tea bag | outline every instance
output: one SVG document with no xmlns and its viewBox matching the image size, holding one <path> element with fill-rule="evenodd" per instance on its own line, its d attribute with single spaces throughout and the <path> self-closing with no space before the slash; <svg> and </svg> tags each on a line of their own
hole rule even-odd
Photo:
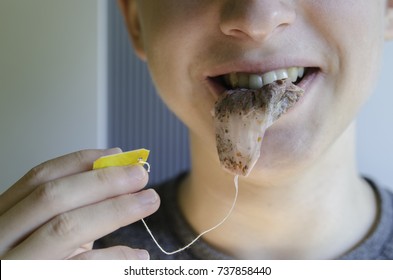
<svg viewBox="0 0 393 280">
<path fill-rule="evenodd" d="M 238 175 L 247 176 L 250 172 L 259 158 L 262 141 L 266 130 L 283 114 L 297 102 L 304 93 L 302 89 L 293 84 L 288 80 L 278 80 L 257 90 L 245 89 L 240 89 L 228 90 L 216 103 L 213 114 L 216 132 L 216 142 L 219 159 L 223 168 L 233 174 Z"/>
</svg>

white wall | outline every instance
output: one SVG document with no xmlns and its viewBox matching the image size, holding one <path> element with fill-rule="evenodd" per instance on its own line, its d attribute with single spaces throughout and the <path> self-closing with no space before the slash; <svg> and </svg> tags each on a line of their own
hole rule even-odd
<svg viewBox="0 0 393 280">
<path fill-rule="evenodd" d="M 385 47 L 385 52 L 379 80 L 374 94 L 363 109 L 358 119 L 358 147 L 357 145 L 359 167 L 363 174 L 372 178 L 377 182 L 393 190 L 393 42 L 388 42 Z"/>
<path fill-rule="evenodd" d="M 85 148 L 93 148 L 105 145 L 103 134 L 105 130 L 104 123 L 99 120 L 99 107 L 102 108 L 103 91 L 99 86 L 105 84 L 98 79 L 99 69 L 103 64 L 99 57 L 102 47 L 99 43 L 99 9 L 103 1 L 89 0 L 0 0 L 0 192 L 35 165 L 43 161 L 65 153 Z"/>
</svg>

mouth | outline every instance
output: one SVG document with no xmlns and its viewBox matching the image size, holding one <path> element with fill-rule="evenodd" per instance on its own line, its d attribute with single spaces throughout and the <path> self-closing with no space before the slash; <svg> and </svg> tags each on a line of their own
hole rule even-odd
<svg viewBox="0 0 393 280">
<path fill-rule="evenodd" d="M 228 90 L 238 89 L 255 90 L 259 89 L 278 80 L 288 79 L 289 81 L 305 90 L 307 85 L 312 79 L 319 72 L 319 68 L 313 67 L 302 67 L 292 66 L 294 67 L 284 68 L 263 73 L 233 72 L 213 77 L 208 77 L 214 89 L 213 90 L 218 97 L 224 92 Z"/>
</svg>

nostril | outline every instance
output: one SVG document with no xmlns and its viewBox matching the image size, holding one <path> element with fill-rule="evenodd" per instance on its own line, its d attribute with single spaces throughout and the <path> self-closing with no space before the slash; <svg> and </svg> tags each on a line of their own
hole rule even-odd
<svg viewBox="0 0 393 280">
<path fill-rule="evenodd" d="M 282 30 L 290 25 L 295 21 L 296 15 L 295 11 L 280 1 L 262 0 L 244 0 L 240 1 L 227 1 L 227 5 L 223 7 L 222 13 L 220 17 L 220 28 L 223 34 L 240 39 L 251 39 L 255 41 L 263 41 L 278 30 Z"/>
<path fill-rule="evenodd" d="M 246 39 L 250 37 L 254 37 L 253 36 L 249 36 L 248 34 L 244 32 L 240 29 L 229 29 L 228 31 L 224 31 L 223 33 L 229 36 L 241 39 Z"/>
<path fill-rule="evenodd" d="M 228 20 L 220 25 L 222 33 L 228 36 L 239 39 L 249 39 L 257 41 L 262 41 L 268 34 L 266 26 L 262 28 L 250 21 L 246 19 L 241 19 L 237 20 L 233 18 L 232 20 Z"/>
</svg>

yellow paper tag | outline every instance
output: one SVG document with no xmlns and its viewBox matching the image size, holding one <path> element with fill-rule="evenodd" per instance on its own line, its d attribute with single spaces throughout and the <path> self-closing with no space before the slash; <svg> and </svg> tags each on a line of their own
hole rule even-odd
<svg viewBox="0 0 393 280">
<path fill-rule="evenodd" d="M 150 151 L 146 149 L 137 149 L 139 150 L 134 150 L 107 156 L 102 157 L 96 160 L 93 165 L 93 169 L 97 169 L 114 166 L 140 165 L 143 166 L 147 160 L 147 159 L 149 155 Z"/>
</svg>

